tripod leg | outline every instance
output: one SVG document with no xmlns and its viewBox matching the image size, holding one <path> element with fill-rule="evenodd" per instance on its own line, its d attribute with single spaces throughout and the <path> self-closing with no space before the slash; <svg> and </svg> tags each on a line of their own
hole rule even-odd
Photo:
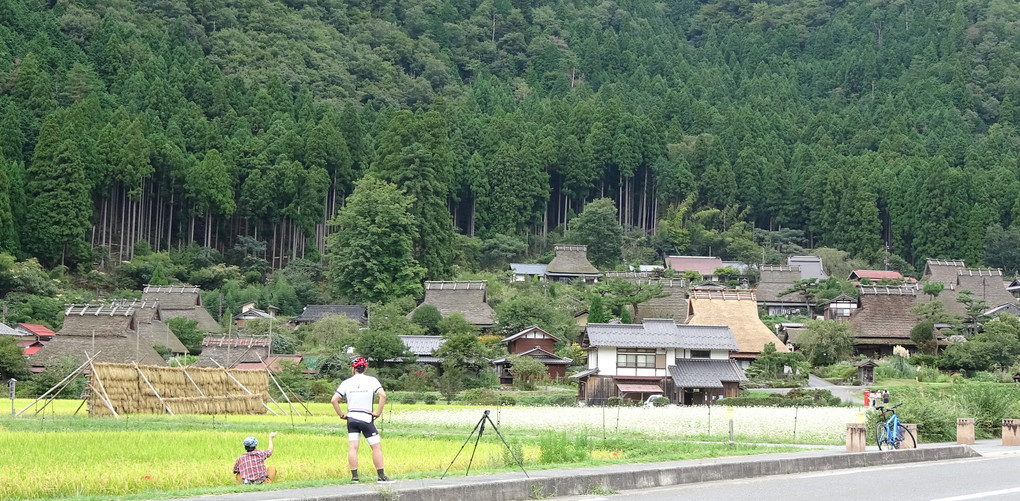
<svg viewBox="0 0 1020 501">
<path fill-rule="evenodd" d="M 466 439 L 464 443 L 447 468 L 441 477 L 441 479 L 445 477 L 446 474 L 459 455 L 461 453 L 473 434 L 478 430 L 480 426 L 482 426 L 484 420 L 484 416 L 479 421 L 471 432 Z"/>
<path fill-rule="evenodd" d="M 473 458 L 476 452 L 479 441 L 484 432 L 485 425 L 484 422 L 488 415 L 485 415 L 480 421 L 481 425 L 474 446 L 467 468 L 465 476 L 469 476 L 470 469 L 473 462 Z"/>
<path fill-rule="evenodd" d="M 511 447 L 504 438 L 496 426 L 487 415 L 482 418 L 484 419 L 488 419 L 490 424 L 492 428 L 496 433 L 507 448 L 515 461 L 521 468 L 524 473 L 525 473 L 526 477 L 530 478 L 522 464 L 520 460 L 516 456 L 514 452 Z"/>
</svg>

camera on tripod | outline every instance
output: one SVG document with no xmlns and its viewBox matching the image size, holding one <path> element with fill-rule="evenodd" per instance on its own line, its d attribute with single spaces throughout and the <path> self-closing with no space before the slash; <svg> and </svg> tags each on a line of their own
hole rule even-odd
<svg viewBox="0 0 1020 501">
<path fill-rule="evenodd" d="M 484 433 L 486 420 L 510 453 L 511 456 L 525 474 L 526 477 L 529 477 L 521 462 L 489 416 L 491 410 L 484 411 L 482 416 L 469 435 L 462 446 L 440 478 L 444 478 L 459 455 L 470 440 L 471 436 L 478 432 L 469 462 L 465 476 L 469 474 L 470 470 L 480 438 Z"/>
</svg>

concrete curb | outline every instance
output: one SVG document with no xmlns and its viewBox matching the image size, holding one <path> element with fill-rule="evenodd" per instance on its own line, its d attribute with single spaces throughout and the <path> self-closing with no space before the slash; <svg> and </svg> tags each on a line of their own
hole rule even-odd
<svg viewBox="0 0 1020 501">
<path fill-rule="evenodd" d="M 438 479 L 408 480 L 385 484 L 352 485 L 269 491 L 197 497 L 192 499 L 208 501 L 262 500 L 287 501 L 292 500 L 315 501 L 439 501 L 484 499 L 498 501 L 512 501 L 610 491 L 619 491 L 704 482 L 908 463 L 982 457 L 973 448 L 962 445 L 949 445 L 902 450 L 855 453 L 827 453 L 815 454 L 791 453 L 663 463 L 616 465 L 611 466 L 529 472 L 530 478 L 521 473 Z"/>
</svg>

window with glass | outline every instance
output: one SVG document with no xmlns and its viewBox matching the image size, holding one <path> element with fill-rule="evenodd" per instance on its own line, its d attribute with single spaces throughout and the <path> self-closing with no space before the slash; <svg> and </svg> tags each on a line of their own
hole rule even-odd
<svg viewBox="0 0 1020 501">
<path fill-rule="evenodd" d="M 691 350 L 691 358 L 710 358 L 710 351 L 708 350 Z"/>
<path fill-rule="evenodd" d="M 617 348 L 617 367 L 624 368 L 655 368 L 656 354 L 655 348 Z"/>
</svg>

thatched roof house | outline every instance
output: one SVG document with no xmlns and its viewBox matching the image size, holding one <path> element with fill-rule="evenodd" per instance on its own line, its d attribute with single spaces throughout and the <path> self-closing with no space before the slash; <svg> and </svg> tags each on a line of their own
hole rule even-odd
<svg viewBox="0 0 1020 501">
<path fill-rule="evenodd" d="M 849 320 L 851 329 L 854 335 L 854 342 L 858 352 L 866 354 L 891 355 L 894 345 L 914 346 L 910 338 L 910 331 L 918 322 L 917 317 L 908 310 L 917 303 L 918 289 L 913 286 L 888 287 L 884 286 L 858 286 L 858 307 Z"/>
<path fill-rule="evenodd" d="M 671 318 L 677 323 L 687 323 L 687 284 L 685 279 L 680 278 L 674 279 L 654 278 L 651 273 L 643 272 L 607 272 L 606 279 L 617 278 L 639 284 L 660 284 L 664 293 L 670 294 L 660 298 L 653 298 L 638 305 L 637 311 L 631 311 L 633 322 L 639 323 L 648 318 Z"/>
<path fill-rule="evenodd" d="M 138 334 L 134 308 L 102 305 L 72 305 L 65 313 L 64 325 L 57 335 L 43 346 L 28 361 L 36 370 L 60 363 L 66 358 L 71 358 L 80 363 L 87 360 L 86 352 L 90 355 L 100 352 L 95 362 L 129 363 L 134 362 L 152 365 L 165 365 L 164 361 L 148 342 L 141 339 Z"/>
<path fill-rule="evenodd" d="M 563 282 L 568 282 L 579 278 L 587 282 L 594 282 L 603 275 L 588 261 L 586 253 L 587 247 L 583 245 L 555 245 L 555 258 L 546 267 L 545 275 L 548 279 Z"/>
<path fill-rule="evenodd" d="M 142 301 L 159 301 L 164 321 L 174 318 L 182 317 L 196 321 L 198 329 L 210 333 L 218 333 L 222 330 L 220 326 L 204 307 L 201 298 L 200 287 L 187 285 L 169 286 L 156 286 L 146 285 L 143 290 Z"/>
<path fill-rule="evenodd" d="M 299 325 L 309 323 L 313 323 L 327 316 L 345 316 L 362 324 L 368 323 L 369 315 L 367 306 L 363 305 L 306 305 L 303 310 L 302 313 L 290 319 L 289 323 Z"/>
<path fill-rule="evenodd" d="M 732 354 L 732 358 L 741 360 L 741 363 L 747 365 L 760 354 L 766 344 L 773 343 L 777 352 L 785 353 L 789 351 L 785 344 L 759 319 L 757 301 L 753 292 L 743 290 L 705 291 L 692 291 L 689 300 L 689 323 L 701 325 L 721 325 L 729 327 L 739 347 L 736 353 Z"/>
<path fill-rule="evenodd" d="M 496 321 L 495 313 L 487 302 L 486 287 L 486 281 L 463 281 L 459 282 L 441 281 L 427 281 L 425 285 L 425 297 L 423 303 L 418 308 L 425 305 L 432 305 L 445 317 L 455 313 L 463 315 L 467 322 L 480 328 L 486 329 L 492 327 Z"/>
<path fill-rule="evenodd" d="M 956 282 L 957 270 L 963 268 L 967 268 L 963 260 L 949 260 L 927 259 L 921 280 L 928 282 L 939 282 L 945 284 L 947 289 Z"/>
<path fill-rule="evenodd" d="M 193 365 L 197 367 L 217 367 L 217 364 L 224 367 L 231 368 L 235 367 L 240 363 L 256 363 L 269 357 L 270 339 L 265 337 L 259 338 L 250 338 L 205 337 L 202 342 L 202 351 L 198 359 Z"/>
<path fill-rule="evenodd" d="M 126 307 L 134 308 L 135 314 L 135 323 L 137 331 L 143 341 L 151 346 L 162 345 L 167 347 L 173 355 L 189 354 L 189 351 L 164 322 L 158 301 L 119 300 L 111 303 L 111 306 Z"/>
<path fill-rule="evenodd" d="M 795 310 L 808 310 L 803 294 L 797 292 L 781 295 L 781 293 L 792 288 L 797 280 L 802 280 L 802 269 L 798 266 L 762 265 L 760 271 L 760 278 L 755 293 L 757 300 L 766 307 L 770 315 L 787 314 Z"/>
<path fill-rule="evenodd" d="M 988 308 L 1009 304 L 1016 304 L 1016 300 L 1006 289 L 1002 271 L 998 269 L 979 269 L 963 268 L 957 270 L 956 284 L 950 294 L 944 299 L 940 293 L 939 299 L 943 301 L 947 311 L 960 315 L 965 314 L 965 307 L 956 300 L 959 296 L 960 291 L 967 290 L 971 292 L 971 297 L 976 300 L 983 300 Z M 949 304 L 951 295 L 953 305 Z"/>
</svg>

